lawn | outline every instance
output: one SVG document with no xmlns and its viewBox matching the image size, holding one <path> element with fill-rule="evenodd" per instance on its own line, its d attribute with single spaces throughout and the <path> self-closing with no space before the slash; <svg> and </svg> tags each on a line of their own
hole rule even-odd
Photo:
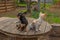
<svg viewBox="0 0 60 40">
<path fill-rule="evenodd" d="M 60 16 L 58 12 L 48 12 L 50 11 L 46 12 L 47 14 L 47 16 L 46 20 L 50 23 L 60 23 Z"/>
<path fill-rule="evenodd" d="M 26 2 L 18 2 L 18 0 L 15 0 L 17 6 L 21 6 L 26 7 Z"/>
<path fill-rule="evenodd" d="M 18 6 L 26 7 L 28 5 L 24 4 L 20 4 L 19 2 Z"/>
</svg>

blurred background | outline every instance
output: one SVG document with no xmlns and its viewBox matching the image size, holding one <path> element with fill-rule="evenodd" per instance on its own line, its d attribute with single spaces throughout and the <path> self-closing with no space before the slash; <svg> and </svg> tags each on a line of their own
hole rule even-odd
<svg viewBox="0 0 60 40">
<path fill-rule="evenodd" d="M 15 18 L 17 14 L 17 13 L 21 12 L 26 13 L 26 16 L 34 18 L 38 18 L 39 13 L 42 12 L 47 14 L 46 22 L 47 21 L 50 23 L 60 23 L 60 0 L 0 0 L 0 17 L 10 17 Z"/>
</svg>

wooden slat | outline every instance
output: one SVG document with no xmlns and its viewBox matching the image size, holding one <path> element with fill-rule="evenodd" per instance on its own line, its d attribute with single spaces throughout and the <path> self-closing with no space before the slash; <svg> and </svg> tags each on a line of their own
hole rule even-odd
<svg viewBox="0 0 60 40">
<path fill-rule="evenodd" d="M 14 8 L 11 8 L 7 9 L 7 11 L 11 11 L 15 9 Z"/>
<path fill-rule="evenodd" d="M 6 2 L 4 1 L 2 2 L 0 2 L 1 4 Z"/>
<path fill-rule="evenodd" d="M 5 9 L 5 7 L 0 7 L 0 11 L 1 10 Z"/>
<path fill-rule="evenodd" d="M 9 2 L 15 2 L 13 1 L 6 1 Z"/>
<path fill-rule="evenodd" d="M 7 6 L 11 5 L 9 6 L 14 6 L 14 3 L 6 3 Z"/>
<path fill-rule="evenodd" d="M 7 8 L 7 10 L 12 10 L 16 8 L 13 7 L 9 7 L 11 8 Z"/>
<path fill-rule="evenodd" d="M 0 10 L 0 12 L 5 12 L 7 10 Z"/>
<path fill-rule="evenodd" d="M 7 6 L 7 8 L 13 8 L 15 6 Z"/>
<path fill-rule="evenodd" d="M 12 6 L 13 6 L 13 4 L 9 4 L 11 3 L 5 5 Z"/>
<path fill-rule="evenodd" d="M 14 3 L 12 2 L 5 2 L 8 3 Z"/>
<path fill-rule="evenodd" d="M 0 4 L 0 6 L 5 6 L 5 4 Z"/>
</svg>

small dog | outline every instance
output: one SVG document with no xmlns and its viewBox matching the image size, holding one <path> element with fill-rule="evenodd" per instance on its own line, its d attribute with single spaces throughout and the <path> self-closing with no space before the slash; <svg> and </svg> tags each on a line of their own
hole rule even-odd
<svg viewBox="0 0 60 40">
<path fill-rule="evenodd" d="M 18 16 L 19 21 L 21 22 L 20 27 L 17 28 L 20 29 L 22 31 L 26 30 L 26 28 L 28 24 L 28 22 L 26 18 L 24 13 L 18 13 L 17 18 Z"/>
<path fill-rule="evenodd" d="M 29 30 L 36 31 L 40 31 L 40 27 L 42 23 L 43 20 L 44 22 L 46 15 L 47 14 L 40 13 L 39 16 L 39 18 L 32 21 L 32 23 L 27 26 L 27 31 L 31 31 Z"/>
</svg>

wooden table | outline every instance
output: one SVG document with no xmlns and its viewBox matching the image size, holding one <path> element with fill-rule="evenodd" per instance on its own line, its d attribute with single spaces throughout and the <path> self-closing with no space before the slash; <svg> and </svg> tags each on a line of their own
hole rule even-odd
<svg viewBox="0 0 60 40">
<path fill-rule="evenodd" d="M 29 32 L 20 32 L 18 29 L 17 31 L 16 22 L 19 20 L 16 18 L 7 18 L 5 19 L 0 21 L 0 33 L 4 34 L 8 36 L 8 38 L 11 38 L 8 40 L 38 40 L 38 38 L 42 35 L 46 34 L 47 33 L 52 29 L 50 28 L 49 27 L 50 30 L 49 31 L 45 33 L 40 31 L 36 32 L 31 32 L 33 31 Z M 31 21 L 33 20 L 29 20 L 29 22 Z M 6 38 L 6 40 L 7 40 L 7 39 Z"/>
</svg>

